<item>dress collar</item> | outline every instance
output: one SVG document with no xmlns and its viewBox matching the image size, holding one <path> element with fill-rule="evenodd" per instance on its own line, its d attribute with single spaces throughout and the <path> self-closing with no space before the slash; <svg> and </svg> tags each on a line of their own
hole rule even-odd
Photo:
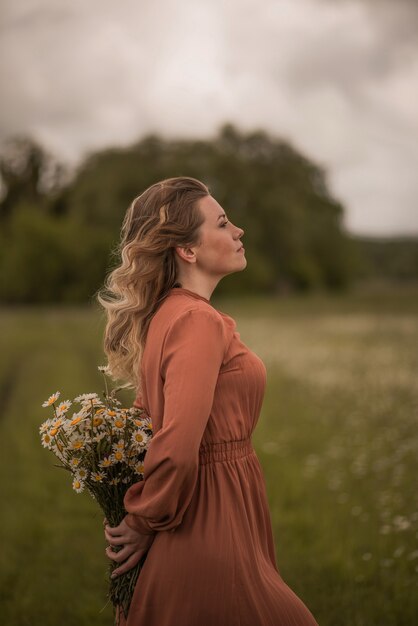
<svg viewBox="0 0 418 626">
<path fill-rule="evenodd" d="M 181 287 L 174 287 L 169 290 L 169 294 L 172 295 L 179 295 L 184 294 L 189 295 L 196 298 L 196 299 L 200 299 L 210 304 L 210 300 L 199 294 L 188 289 Z"/>
</svg>

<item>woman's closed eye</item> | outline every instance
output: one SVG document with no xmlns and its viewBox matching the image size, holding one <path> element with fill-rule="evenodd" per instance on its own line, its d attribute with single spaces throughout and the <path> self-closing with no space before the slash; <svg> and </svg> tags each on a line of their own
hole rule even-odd
<svg viewBox="0 0 418 626">
<path fill-rule="evenodd" d="M 228 221 L 226 221 L 219 227 L 225 227 L 228 223 Z"/>
</svg>

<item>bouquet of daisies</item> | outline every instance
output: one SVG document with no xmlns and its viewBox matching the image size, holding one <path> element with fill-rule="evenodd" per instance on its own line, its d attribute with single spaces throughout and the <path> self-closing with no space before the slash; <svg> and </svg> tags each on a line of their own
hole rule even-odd
<svg viewBox="0 0 418 626">
<path fill-rule="evenodd" d="M 132 484 L 143 479 L 145 453 L 152 435 L 152 426 L 151 419 L 143 408 L 121 408 L 121 402 L 114 396 L 121 388 L 114 389 L 109 393 L 106 377 L 108 366 L 97 367 L 104 374 L 105 388 L 102 401 L 96 393 L 88 393 L 77 396 L 73 401 L 67 400 L 56 406 L 60 392 L 54 394 L 41 405 L 45 407 L 53 407 L 53 416 L 41 424 L 40 431 L 42 445 L 54 453 L 60 462 L 62 467 L 71 472 L 73 489 L 78 493 L 87 490 L 100 506 L 105 517 L 111 527 L 118 526 L 126 515 L 123 502 L 126 491 Z M 134 587 L 140 570 L 145 560 L 146 554 L 136 566 L 124 574 L 109 580 L 109 597 L 115 609 L 119 607 L 127 615 Z M 75 402 L 81 406 L 78 411 L 69 416 L 69 409 Z M 112 561 L 109 570 L 109 576 L 118 565 Z"/>
</svg>

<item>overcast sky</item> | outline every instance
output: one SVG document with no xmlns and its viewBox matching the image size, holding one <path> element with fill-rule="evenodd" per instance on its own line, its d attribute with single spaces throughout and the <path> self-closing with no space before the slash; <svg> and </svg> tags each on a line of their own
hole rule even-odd
<svg viewBox="0 0 418 626">
<path fill-rule="evenodd" d="M 153 130 L 168 137 L 211 137 L 226 120 L 244 131 L 262 128 L 285 139 L 327 169 L 332 192 L 346 206 L 345 226 L 351 232 L 366 234 L 418 234 L 418 0 L 148 0 L 72 0 L 64 3 L 57 0 L 2 0 L 0 75 L 2 89 L 0 120 L 0 141 L 18 133 L 31 134 L 64 161 L 75 163 L 88 151 L 114 145 L 127 145 Z"/>
</svg>

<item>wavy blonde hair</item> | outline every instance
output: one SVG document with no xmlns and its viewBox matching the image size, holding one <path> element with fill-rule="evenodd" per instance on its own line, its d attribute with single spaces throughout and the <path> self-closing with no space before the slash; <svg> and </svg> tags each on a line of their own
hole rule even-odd
<svg viewBox="0 0 418 626">
<path fill-rule="evenodd" d="M 135 389 L 142 394 L 141 363 L 148 328 L 152 317 L 163 299 L 174 286 L 181 286 L 177 279 L 178 271 L 175 246 L 197 246 L 200 239 L 199 229 L 205 219 L 198 206 L 198 200 L 210 194 L 208 187 L 195 178 L 181 176 L 163 180 L 148 187 L 142 194 L 135 198 L 125 214 L 121 230 L 121 238 L 114 253 L 121 263 L 105 277 L 104 286 L 95 294 L 99 304 L 104 308 L 107 321 L 104 336 L 104 350 L 107 357 L 109 375 L 114 380 L 129 381 L 119 388 Z"/>
</svg>

